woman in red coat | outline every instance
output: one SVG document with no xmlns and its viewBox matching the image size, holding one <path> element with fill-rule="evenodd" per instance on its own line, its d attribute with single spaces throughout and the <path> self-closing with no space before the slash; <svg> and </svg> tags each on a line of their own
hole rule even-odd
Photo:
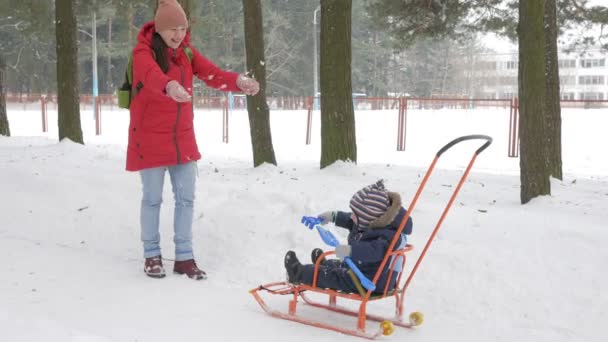
<svg viewBox="0 0 608 342">
<path fill-rule="evenodd" d="M 161 0 L 153 22 L 145 23 L 138 36 L 138 42 L 133 52 L 133 89 L 134 95 L 130 108 L 130 119 L 126 169 L 140 172 L 143 190 L 140 221 L 145 262 L 144 271 L 149 277 L 160 278 L 165 277 L 160 248 L 159 219 L 165 173 L 169 173 L 175 199 L 174 224 L 175 260 L 173 272 L 198 280 L 206 278 L 206 274 L 195 264 L 192 246 L 192 221 L 196 174 L 196 161 L 202 158 L 197 146 L 193 124 L 193 107 L 191 101 L 192 86 L 194 76 L 204 81 L 208 86 L 225 91 L 241 91 L 248 95 L 254 95 L 260 90 L 257 81 L 240 74 L 221 70 L 190 45 L 187 19 L 184 11 L 176 0 Z M 192 59 L 185 53 L 185 46 L 192 51 Z"/>
</svg>

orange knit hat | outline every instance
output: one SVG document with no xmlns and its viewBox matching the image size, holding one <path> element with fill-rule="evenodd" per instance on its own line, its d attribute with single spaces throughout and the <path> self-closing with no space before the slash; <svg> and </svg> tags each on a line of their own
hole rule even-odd
<svg viewBox="0 0 608 342">
<path fill-rule="evenodd" d="M 187 27 L 188 23 L 186 15 L 183 9 L 179 3 L 175 0 L 160 0 L 158 6 L 154 19 L 156 32 L 158 32 L 176 27 Z"/>
</svg>

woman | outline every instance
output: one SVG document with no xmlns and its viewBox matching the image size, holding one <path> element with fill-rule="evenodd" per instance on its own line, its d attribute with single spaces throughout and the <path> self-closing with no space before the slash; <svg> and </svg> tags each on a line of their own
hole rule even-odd
<svg viewBox="0 0 608 342">
<path fill-rule="evenodd" d="M 133 52 L 133 98 L 130 108 L 130 120 L 126 170 L 140 172 L 143 190 L 140 218 L 145 261 L 144 270 L 146 275 L 155 278 L 165 277 L 160 248 L 159 217 L 165 173 L 169 173 L 175 200 L 174 225 L 175 261 L 173 271 L 197 280 L 206 278 L 206 273 L 199 268 L 194 259 L 192 244 L 192 221 L 196 174 L 196 161 L 202 158 L 197 146 L 193 124 L 193 108 L 191 102 L 192 85 L 194 76 L 204 81 L 208 86 L 225 91 L 241 91 L 248 95 L 254 95 L 260 90 L 257 81 L 237 73 L 221 70 L 190 45 L 187 18 L 181 6 L 174 0 L 161 0 L 153 22 L 145 23 L 138 36 L 138 42 Z"/>
</svg>

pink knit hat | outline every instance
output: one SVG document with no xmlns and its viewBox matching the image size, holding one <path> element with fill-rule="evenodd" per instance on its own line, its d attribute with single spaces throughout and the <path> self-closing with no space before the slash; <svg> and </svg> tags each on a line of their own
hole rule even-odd
<svg viewBox="0 0 608 342">
<path fill-rule="evenodd" d="M 162 31 L 176 27 L 187 27 L 188 23 L 186 15 L 183 9 L 179 3 L 175 0 L 160 0 L 154 19 L 156 32 Z"/>
</svg>

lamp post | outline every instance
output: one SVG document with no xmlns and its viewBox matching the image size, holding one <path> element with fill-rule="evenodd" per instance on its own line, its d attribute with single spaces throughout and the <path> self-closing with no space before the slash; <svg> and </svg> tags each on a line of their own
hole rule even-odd
<svg viewBox="0 0 608 342">
<path fill-rule="evenodd" d="M 314 108 L 317 109 L 318 107 L 318 103 L 317 94 L 319 93 L 318 74 L 319 76 L 318 68 L 318 64 L 317 29 L 316 30 L 317 23 L 317 14 L 320 10 L 320 6 L 317 6 L 313 13 L 313 43 L 314 47 L 313 51 L 314 55 L 313 62 L 313 77 L 314 91 L 313 98 Z"/>
<path fill-rule="evenodd" d="M 93 76 L 92 79 L 93 105 L 93 109 L 94 117 L 97 122 L 98 118 L 97 112 L 98 90 L 98 77 L 97 54 L 97 45 L 96 22 L 96 13 L 94 9 L 93 13 L 92 26 L 91 28 L 92 32 L 92 72 Z"/>
<path fill-rule="evenodd" d="M 98 81 L 97 48 L 96 20 L 96 14 L 97 13 L 93 12 L 91 26 L 91 33 L 83 29 L 79 28 L 77 30 L 82 33 L 91 38 L 92 46 L 92 55 L 91 59 L 92 65 L 92 94 L 93 116 L 96 121 L 96 112 L 98 96 Z"/>
</svg>

